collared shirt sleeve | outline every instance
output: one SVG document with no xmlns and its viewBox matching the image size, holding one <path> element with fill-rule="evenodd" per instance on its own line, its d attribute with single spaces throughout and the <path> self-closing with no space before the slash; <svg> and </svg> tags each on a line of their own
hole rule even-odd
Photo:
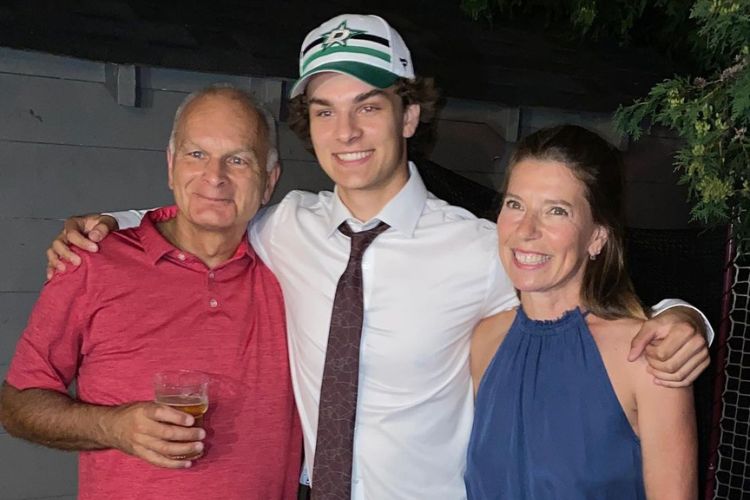
<svg viewBox="0 0 750 500">
<path fill-rule="evenodd" d="M 667 298 L 662 300 L 653 306 L 652 307 L 653 316 L 655 316 L 673 307 L 681 306 L 691 308 L 700 314 L 704 322 L 706 334 L 706 339 L 709 346 L 712 344 L 714 337 L 714 331 L 708 320 L 703 312 L 694 306 L 680 299 Z"/>
<path fill-rule="evenodd" d="M 106 212 L 101 215 L 108 215 L 114 218 L 118 223 L 119 229 L 127 229 L 137 227 L 140 225 L 141 221 L 147 212 L 153 209 L 132 209 L 134 210 L 121 211 L 108 213 Z"/>
<path fill-rule="evenodd" d="M 35 388 L 53 390 L 64 393 L 76 375 L 82 347 L 87 315 L 86 310 L 88 302 L 87 277 L 87 262 L 85 258 L 80 266 L 61 274 L 57 273 L 44 286 L 30 316 L 27 326 L 18 342 L 7 376 L 7 383 L 20 390 Z"/>
</svg>

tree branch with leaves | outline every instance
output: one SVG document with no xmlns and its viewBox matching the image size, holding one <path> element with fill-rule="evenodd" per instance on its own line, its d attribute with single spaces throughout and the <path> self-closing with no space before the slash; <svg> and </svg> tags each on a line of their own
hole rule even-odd
<svg viewBox="0 0 750 500">
<path fill-rule="evenodd" d="M 696 21 L 700 38 L 703 42 L 696 55 L 702 62 L 707 75 L 695 77 L 675 77 L 655 85 L 646 97 L 629 106 L 619 108 L 614 118 L 620 129 L 637 139 L 653 125 L 661 125 L 673 130 L 684 142 L 675 155 L 675 167 L 680 174 L 680 182 L 687 185 L 693 205 L 691 213 L 695 220 L 707 225 L 732 224 L 739 241 L 750 236 L 750 94 L 750 0 L 696 0 L 689 14 Z"/>
</svg>

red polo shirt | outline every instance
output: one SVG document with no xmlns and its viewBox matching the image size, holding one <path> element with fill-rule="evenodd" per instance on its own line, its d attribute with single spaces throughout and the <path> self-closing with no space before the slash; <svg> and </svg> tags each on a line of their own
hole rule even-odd
<svg viewBox="0 0 750 500">
<path fill-rule="evenodd" d="M 188 470 L 163 469 L 114 449 L 79 453 L 79 499 L 247 499 L 268 500 L 296 498 L 300 459 L 301 434 L 292 394 L 286 345 L 285 318 L 281 292 L 275 278 L 244 238 L 232 258 L 211 271 L 199 259 L 170 245 L 159 233 L 154 222 L 174 217 L 177 209 L 172 206 L 149 214 L 138 228 L 117 232 L 101 243 L 99 253 L 82 253 L 82 264 L 73 271 L 54 277 L 44 287 L 20 341 L 7 376 L 7 382 L 18 389 L 41 388 L 64 392 L 75 378 L 79 400 L 100 405 L 117 405 L 134 401 L 153 400 L 153 377 L 158 370 L 191 369 L 210 373 L 209 409 L 204 419 L 206 451 Z"/>
</svg>

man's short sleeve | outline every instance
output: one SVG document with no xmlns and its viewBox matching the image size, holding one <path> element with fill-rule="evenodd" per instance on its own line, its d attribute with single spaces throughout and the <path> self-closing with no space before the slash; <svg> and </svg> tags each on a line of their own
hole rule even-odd
<svg viewBox="0 0 750 500">
<path fill-rule="evenodd" d="M 87 301 L 86 294 L 87 260 L 83 259 L 83 264 L 63 274 L 57 273 L 43 288 L 30 316 L 27 326 L 18 342 L 6 379 L 9 384 L 20 390 L 38 388 L 66 392 L 68 386 L 76 375 L 79 362 L 84 325 L 85 310 Z"/>
</svg>

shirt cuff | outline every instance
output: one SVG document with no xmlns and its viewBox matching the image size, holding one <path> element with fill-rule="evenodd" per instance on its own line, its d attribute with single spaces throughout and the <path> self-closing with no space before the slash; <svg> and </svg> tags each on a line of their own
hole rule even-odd
<svg viewBox="0 0 750 500">
<path fill-rule="evenodd" d="M 663 299 L 652 307 L 653 315 L 655 316 L 671 308 L 678 306 L 682 306 L 690 308 L 699 313 L 705 325 L 706 333 L 706 339 L 709 346 L 712 344 L 714 337 L 714 331 L 706 317 L 701 310 L 682 300 L 678 299 Z"/>
<path fill-rule="evenodd" d="M 118 222 L 118 229 L 126 229 L 138 227 L 147 210 L 130 210 L 126 211 L 122 211 L 109 213 L 106 212 L 101 215 L 107 215 L 112 217 Z"/>
</svg>

